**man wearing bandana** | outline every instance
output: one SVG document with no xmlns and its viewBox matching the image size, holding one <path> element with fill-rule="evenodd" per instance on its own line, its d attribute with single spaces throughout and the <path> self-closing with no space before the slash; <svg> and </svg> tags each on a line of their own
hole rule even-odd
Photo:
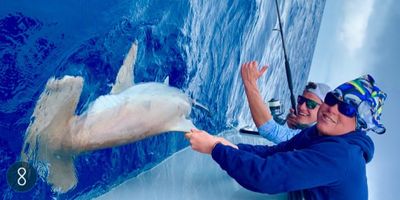
<svg viewBox="0 0 400 200">
<path fill-rule="evenodd" d="M 302 190 L 305 199 L 368 199 L 368 190 L 366 172 L 366 164 L 371 161 L 374 151 L 374 143 L 366 132 L 374 132 L 381 135 L 386 131 L 380 120 L 383 104 L 387 95 L 377 87 L 371 75 L 366 75 L 343 84 L 327 94 L 317 114 L 317 124 L 303 130 L 291 139 L 274 146 L 258 146 L 243 144 L 234 145 L 225 139 L 213 136 L 204 131 L 194 130 L 186 134 L 194 150 L 211 155 L 215 162 L 242 186 L 253 191 L 272 194 Z"/>
</svg>

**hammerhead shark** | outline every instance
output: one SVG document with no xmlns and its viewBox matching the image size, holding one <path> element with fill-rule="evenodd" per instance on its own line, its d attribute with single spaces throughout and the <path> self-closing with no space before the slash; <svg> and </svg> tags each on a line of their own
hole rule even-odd
<svg viewBox="0 0 400 200">
<path fill-rule="evenodd" d="M 20 160 L 43 166 L 47 169 L 47 174 L 43 175 L 54 191 L 64 193 L 76 186 L 77 180 L 74 162 L 74 158 L 84 152 L 85 152 L 127 144 L 148 137 L 171 131 L 188 132 L 195 127 L 189 117 L 193 100 L 180 90 L 168 85 L 168 79 L 165 83 L 150 82 L 134 84 L 134 68 L 138 48 L 136 43 L 133 43 L 119 71 L 110 93 L 99 97 L 80 115 L 75 114 L 83 86 L 84 79 L 79 76 L 65 76 L 60 79 L 50 78 L 38 100 L 32 116 L 30 124 L 26 130 L 24 143 Z"/>
</svg>

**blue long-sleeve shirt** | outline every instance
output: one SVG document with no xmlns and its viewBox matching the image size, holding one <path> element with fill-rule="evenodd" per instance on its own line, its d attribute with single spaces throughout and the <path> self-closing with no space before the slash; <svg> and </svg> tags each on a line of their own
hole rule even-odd
<svg viewBox="0 0 400 200">
<path fill-rule="evenodd" d="M 301 129 L 291 129 L 285 126 L 278 124 L 272 119 L 270 119 L 270 120 L 266 122 L 259 127 L 258 126 L 258 131 L 262 137 L 263 137 L 276 144 L 286 141 L 290 139 L 296 135 L 301 132 Z"/>
<path fill-rule="evenodd" d="M 303 190 L 306 199 L 368 199 L 368 194 L 365 165 L 372 159 L 374 148 L 372 140 L 367 136 L 365 132 L 354 132 L 339 136 L 320 136 L 315 126 L 304 130 L 290 140 L 271 147 L 240 144 L 238 150 L 231 147 L 220 144 L 216 145 L 212 152 L 212 158 L 233 178 L 241 185 L 246 188 L 253 191 L 272 194 L 299 190 Z"/>
</svg>

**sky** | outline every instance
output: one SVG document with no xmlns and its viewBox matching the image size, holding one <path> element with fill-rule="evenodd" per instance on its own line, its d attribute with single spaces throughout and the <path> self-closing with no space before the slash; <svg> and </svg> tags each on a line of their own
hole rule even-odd
<svg viewBox="0 0 400 200">
<path fill-rule="evenodd" d="M 375 79 L 376 83 L 388 96 L 383 109 L 382 120 L 387 132 L 383 135 L 377 135 L 373 133 L 369 133 L 375 144 L 375 152 L 373 160 L 367 166 L 367 174 L 370 199 L 397 199 L 396 195 L 400 184 L 400 156 L 396 154 L 400 153 L 400 134 L 396 129 L 397 116 L 400 112 L 400 84 L 395 81 L 400 81 L 400 66 L 398 66 L 400 55 L 400 1 L 392 0 L 327 0 L 325 7 L 309 77 L 309 81 L 324 82 L 334 88 L 342 83 L 356 78 L 364 74 L 371 74 Z"/>
</svg>

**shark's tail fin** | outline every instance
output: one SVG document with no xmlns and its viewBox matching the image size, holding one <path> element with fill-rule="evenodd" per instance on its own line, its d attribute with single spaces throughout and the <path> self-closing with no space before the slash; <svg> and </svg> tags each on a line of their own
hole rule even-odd
<svg viewBox="0 0 400 200">
<path fill-rule="evenodd" d="M 79 98 L 82 90 L 83 80 L 81 77 L 76 77 L 66 76 L 59 80 L 52 78 L 47 82 L 46 86 L 37 103 L 32 116 L 30 124 L 25 134 L 24 145 L 21 154 L 21 159 L 33 163 L 38 169 L 39 175 L 46 179 L 52 186 L 54 191 L 60 192 L 64 192 L 75 186 L 77 182 L 73 158 L 76 152 L 71 147 L 72 141 L 72 137 L 70 129 L 70 125 L 74 119 L 74 115 Z"/>
</svg>

